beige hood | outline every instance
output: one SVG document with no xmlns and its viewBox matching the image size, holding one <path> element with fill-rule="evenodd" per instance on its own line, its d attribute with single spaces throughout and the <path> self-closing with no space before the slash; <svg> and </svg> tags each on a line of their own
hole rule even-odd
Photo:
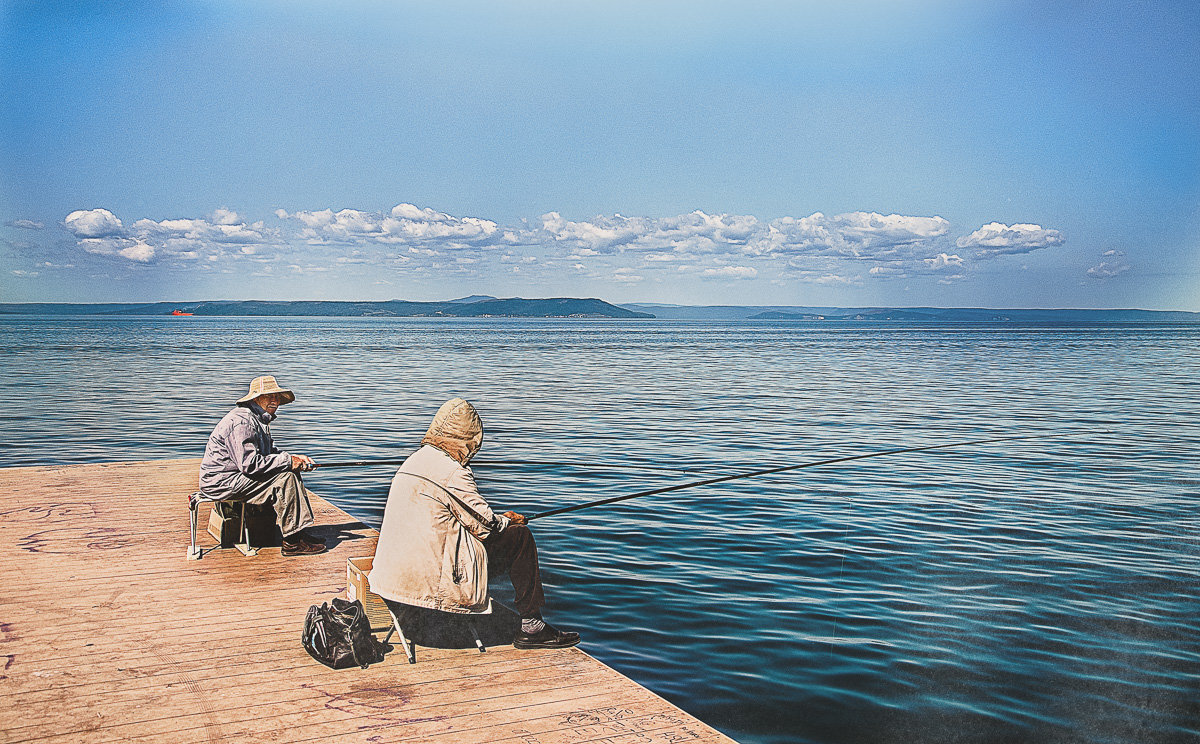
<svg viewBox="0 0 1200 744">
<path fill-rule="evenodd" d="M 483 440 L 483 429 L 481 420 L 473 406 L 465 400 L 457 397 L 449 400 L 439 408 L 422 442 L 440 449 L 465 466 L 480 448 Z"/>
</svg>

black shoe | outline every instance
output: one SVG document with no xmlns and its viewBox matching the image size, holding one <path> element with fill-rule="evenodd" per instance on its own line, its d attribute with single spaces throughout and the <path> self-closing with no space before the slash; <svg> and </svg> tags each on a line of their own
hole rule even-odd
<svg viewBox="0 0 1200 744">
<path fill-rule="evenodd" d="M 325 552 L 327 548 L 324 544 L 309 542 L 302 538 L 293 540 L 285 538 L 282 542 L 282 555 L 288 557 L 314 555 Z M 291 536 L 294 538 L 298 536 Z"/>
<path fill-rule="evenodd" d="M 543 629 L 535 633 L 519 632 L 513 641 L 513 647 L 520 649 L 556 649 L 572 647 L 580 643 L 580 636 L 577 632 L 567 631 L 561 631 L 546 623 Z"/>
</svg>

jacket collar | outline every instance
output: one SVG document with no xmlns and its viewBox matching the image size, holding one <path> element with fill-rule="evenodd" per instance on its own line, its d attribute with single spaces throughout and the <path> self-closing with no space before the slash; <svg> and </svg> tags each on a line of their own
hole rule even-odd
<svg viewBox="0 0 1200 744">
<path fill-rule="evenodd" d="M 256 403 L 252 401 L 244 406 L 249 409 L 252 415 L 264 424 L 268 424 L 276 418 L 276 416 L 268 412 Z"/>
</svg>

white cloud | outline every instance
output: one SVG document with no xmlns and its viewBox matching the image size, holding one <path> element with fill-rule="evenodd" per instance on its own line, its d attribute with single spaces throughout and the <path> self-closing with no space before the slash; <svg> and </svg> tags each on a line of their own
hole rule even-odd
<svg viewBox="0 0 1200 744">
<path fill-rule="evenodd" d="M 113 213 L 105 209 L 97 209 L 72 211 L 64 220 L 64 227 L 79 238 L 99 238 L 122 235 L 123 231 L 123 224 Z"/>
<path fill-rule="evenodd" d="M 724 214 L 712 215 L 698 210 L 687 214 L 664 218 L 610 216 L 599 216 L 587 221 L 569 221 L 556 212 L 543 214 L 541 227 L 527 233 L 523 238 L 535 242 L 551 242 L 567 245 L 576 255 L 593 255 L 597 253 L 614 253 L 626 251 L 727 252 L 729 246 L 742 246 L 759 225 L 756 217 Z"/>
<path fill-rule="evenodd" d="M 40 273 L 36 271 L 20 270 L 12 270 L 11 273 L 17 277 L 26 278 L 30 278 L 37 277 Z"/>
<path fill-rule="evenodd" d="M 128 259 L 140 262 L 149 262 L 155 255 L 155 248 L 141 241 L 135 241 L 134 244 L 119 250 L 118 254 Z"/>
<path fill-rule="evenodd" d="M 216 225 L 235 225 L 244 222 L 236 212 L 224 207 L 220 207 L 215 210 L 210 217 L 210 221 Z"/>
<path fill-rule="evenodd" d="M 878 259 L 918 253 L 946 235 L 951 225 L 943 218 L 857 212 L 828 216 L 817 212 L 804 218 L 783 217 L 770 222 L 767 231 L 750 241 L 747 250 L 755 255 L 812 255 L 835 256 L 856 259 Z"/>
<path fill-rule="evenodd" d="M 956 242 L 957 247 L 974 249 L 977 258 L 991 258 L 1002 255 L 1030 253 L 1035 250 L 1061 245 L 1064 241 L 1059 230 L 1044 228 L 1034 224 L 1022 224 L 1006 225 L 995 221 L 983 226 L 969 235 L 958 238 Z"/>
<path fill-rule="evenodd" d="M 922 260 L 925 266 L 933 270 L 938 270 L 950 268 L 961 268 L 964 263 L 963 259 L 957 255 L 952 255 L 945 253 L 941 253 L 936 256 Z"/>
<path fill-rule="evenodd" d="M 1118 250 L 1108 250 L 1101 254 L 1102 261 L 1087 270 L 1086 275 L 1095 279 L 1108 279 L 1129 271 L 1133 267 L 1124 260 L 1125 253 Z"/>
<path fill-rule="evenodd" d="M 283 210 L 275 212 L 282 219 L 291 219 L 304 225 L 299 237 L 313 244 L 334 243 L 357 244 L 373 243 L 382 244 L 416 244 L 443 241 L 489 242 L 494 236 L 503 239 L 505 235 L 495 236 L 500 227 L 493 221 L 472 217 L 459 218 L 430 209 L 403 203 L 392 208 L 387 214 L 350 209 L 311 211 L 299 211 L 290 214 Z"/>
<path fill-rule="evenodd" d="M 855 275 L 844 275 L 831 272 L 817 272 L 802 271 L 795 272 L 792 276 L 799 281 L 806 283 L 827 286 L 857 286 L 862 284 L 862 277 Z"/>
<path fill-rule="evenodd" d="M 42 222 L 28 219 L 16 219 L 5 222 L 4 224 L 8 226 L 26 229 L 39 230 L 44 228 L 44 223 Z"/>
<path fill-rule="evenodd" d="M 268 232 L 261 221 L 253 224 L 223 222 L 216 223 L 203 219 L 168 219 L 157 222 L 147 219 L 140 219 L 132 225 L 129 232 L 147 240 L 153 240 L 161 246 L 165 245 L 166 241 L 174 241 L 173 246 L 181 249 L 199 244 L 213 243 L 218 244 L 261 244 L 273 242 L 274 238 Z M 220 219 L 228 220 L 232 212 L 226 212 Z"/>
<path fill-rule="evenodd" d="M 758 276 L 758 270 L 752 267 L 738 266 L 725 266 L 717 268 L 712 268 L 704 269 L 701 273 L 701 277 L 714 278 L 747 279 L 751 279 Z"/>
<path fill-rule="evenodd" d="M 193 218 L 175 218 L 158 221 L 142 218 L 128 226 L 106 209 L 81 210 L 73 212 L 64 219 L 64 227 L 77 237 L 77 245 L 85 251 L 100 255 L 117 256 L 140 263 L 168 259 L 194 260 L 201 257 L 223 256 L 228 254 L 227 246 L 237 246 L 239 254 L 255 254 L 261 246 L 282 244 L 277 230 L 266 228 L 262 222 L 247 224 L 233 211 L 223 207 L 214 211 L 209 219 Z"/>
<path fill-rule="evenodd" d="M 832 215 L 816 212 L 806 217 L 784 217 L 767 222 L 750 215 L 710 214 L 699 210 L 668 217 L 628 217 L 618 214 L 576 221 L 548 211 L 539 219 L 505 225 L 480 217 L 460 217 L 403 202 L 387 210 L 275 210 L 280 223 L 248 222 L 234 210 L 222 205 L 204 217 L 139 219 L 127 225 L 106 209 L 72 211 L 62 223 L 84 251 L 140 263 L 213 265 L 214 270 L 264 270 L 263 265 L 300 266 L 307 272 L 318 266 L 403 267 L 410 276 L 438 269 L 483 276 L 506 267 L 530 265 L 532 275 L 575 269 L 589 277 L 631 283 L 682 274 L 709 280 L 776 279 L 832 285 L 859 285 L 866 278 L 882 281 L 913 276 L 965 276 L 976 258 L 1023 252 L 1062 242 L 1058 232 L 1033 225 L 991 223 L 956 242 L 972 252 L 955 251 L 950 223 L 941 217 L 855 212 Z"/>
</svg>

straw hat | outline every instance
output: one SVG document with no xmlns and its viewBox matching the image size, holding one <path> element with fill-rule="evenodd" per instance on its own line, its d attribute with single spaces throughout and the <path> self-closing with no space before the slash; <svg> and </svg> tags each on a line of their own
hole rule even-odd
<svg viewBox="0 0 1200 744">
<path fill-rule="evenodd" d="M 258 376 L 250 382 L 249 393 L 237 401 L 238 405 L 248 403 L 261 395 L 274 394 L 279 394 L 283 396 L 282 404 L 292 403 L 295 399 L 294 393 L 290 390 L 282 388 L 278 385 L 275 376 Z"/>
</svg>

